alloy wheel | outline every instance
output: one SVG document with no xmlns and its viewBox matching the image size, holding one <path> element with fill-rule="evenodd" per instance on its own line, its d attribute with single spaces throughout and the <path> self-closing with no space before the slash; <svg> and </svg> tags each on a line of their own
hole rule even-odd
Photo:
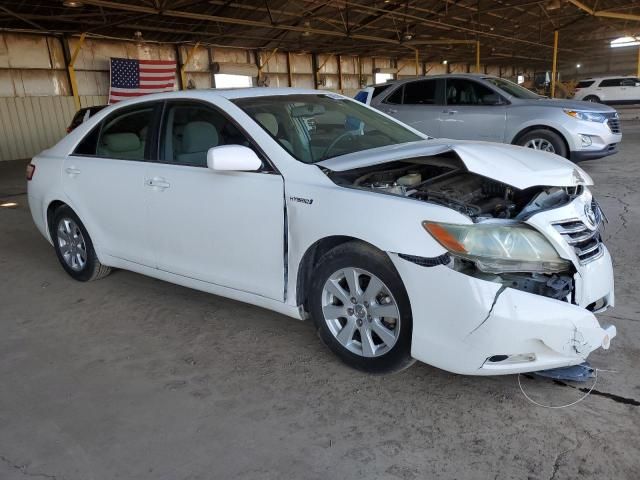
<svg viewBox="0 0 640 480">
<path fill-rule="evenodd" d="M 86 243 L 81 231 L 76 223 L 71 218 L 62 218 L 58 224 L 57 233 L 57 240 L 59 251 L 66 264 L 73 270 L 79 272 L 86 266 L 87 258 Z"/>
<path fill-rule="evenodd" d="M 527 141 L 524 145 L 524 147 L 555 153 L 555 149 L 550 141 L 542 138 L 534 138 Z"/>
<path fill-rule="evenodd" d="M 377 357 L 383 355 L 393 348 L 399 337 L 401 321 L 399 308 L 389 288 L 376 276 L 364 270 L 355 268 L 344 268 L 337 271 L 326 280 L 322 293 L 322 307 L 324 319 L 330 331 L 340 344 L 353 353 L 363 357 Z"/>
</svg>

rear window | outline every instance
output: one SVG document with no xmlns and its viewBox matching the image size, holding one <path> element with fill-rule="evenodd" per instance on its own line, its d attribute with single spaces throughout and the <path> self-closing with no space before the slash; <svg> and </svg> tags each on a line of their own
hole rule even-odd
<svg viewBox="0 0 640 480">
<path fill-rule="evenodd" d="M 375 87 L 374 88 L 372 96 L 372 98 L 374 98 L 381 94 L 381 93 L 387 89 L 392 85 L 390 84 L 385 84 L 387 85 L 383 85 Z"/>
<path fill-rule="evenodd" d="M 616 87 L 621 86 L 621 84 L 624 79 L 619 78 L 617 79 L 608 79 L 602 80 L 599 86 L 602 87 Z"/>
<path fill-rule="evenodd" d="M 591 86 L 596 82 L 593 80 L 584 80 L 577 83 L 576 88 L 586 88 Z"/>
</svg>

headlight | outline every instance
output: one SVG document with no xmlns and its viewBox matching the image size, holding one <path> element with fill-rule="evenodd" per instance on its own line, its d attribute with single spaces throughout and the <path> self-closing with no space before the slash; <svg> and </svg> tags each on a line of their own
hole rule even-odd
<svg viewBox="0 0 640 480">
<path fill-rule="evenodd" d="M 569 110 L 562 110 L 568 115 L 580 120 L 596 122 L 602 123 L 606 122 L 607 118 L 603 114 L 592 112 Z"/>
<path fill-rule="evenodd" d="M 422 226 L 444 247 L 454 255 L 473 261 L 480 270 L 489 273 L 522 272 L 528 272 L 551 273 L 565 271 L 569 268 L 570 262 L 560 257 L 554 248 L 545 237 L 535 230 L 522 224 L 503 226 L 492 224 L 474 224 L 466 225 L 428 222 L 424 221 Z"/>
</svg>

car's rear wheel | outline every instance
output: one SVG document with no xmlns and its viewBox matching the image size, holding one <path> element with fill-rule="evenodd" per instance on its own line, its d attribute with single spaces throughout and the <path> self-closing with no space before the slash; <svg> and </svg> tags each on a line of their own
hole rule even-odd
<svg viewBox="0 0 640 480">
<path fill-rule="evenodd" d="M 600 98 L 594 95 L 587 95 L 583 100 L 585 101 L 597 103 L 600 103 Z"/>
<path fill-rule="evenodd" d="M 309 307 L 319 335 L 326 345 L 343 361 L 354 368 L 373 373 L 388 373 L 404 369 L 413 363 L 410 353 L 412 330 L 411 308 L 405 288 L 390 259 L 383 253 L 365 244 L 357 242 L 350 242 L 339 246 L 326 253 L 316 266 L 309 297 Z"/>
<path fill-rule="evenodd" d="M 57 256 L 62 266 L 69 275 L 76 280 L 85 282 L 99 279 L 110 273 L 111 268 L 103 265 L 99 262 L 90 237 L 81 221 L 72 209 L 67 206 L 61 206 L 54 213 L 51 225 L 51 235 Z"/>
<path fill-rule="evenodd" d="M 525 134 L 518 139 L 517 144 L 525 147 L 557 154 L 558 155 L 565 157 L 567 156 L 567 148 L 561 136 L 550 130 L 540 129 L 536 129 Z"/>
</svg>

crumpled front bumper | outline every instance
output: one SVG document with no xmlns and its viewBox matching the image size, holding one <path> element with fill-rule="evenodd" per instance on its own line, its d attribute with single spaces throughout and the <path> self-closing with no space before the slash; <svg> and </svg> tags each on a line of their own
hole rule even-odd
<svg viewBox="0 0 640 480">
<path fill-rule="evenodd" d="M 580 290 L 581 306 L 518 290 L 463 274 L 445 266 L 426 267 L 418 265 L 391 253 L 390 257 L 401 276 L 408 293 L 413 315 L 413 331 L 411 353 L 414 358 L 437 367 L 460 374 L 489 375 L 526 372 L 579 364 L 594 350 L 601 347 L 607 348 L 616 331 L 614 326 L 601 326 L 593 313 L 585 308 L 590 303 L 601 300 L 605 308 L 614 302 L 611 259 L 606 248 L 602 257 L 590 263 L 587 270 L 575 274 L 576 288 Z M 526 359 L 515 363 L 508 361 L 491 362 L 490 357 L 519 355 Z"/>
</svg>

